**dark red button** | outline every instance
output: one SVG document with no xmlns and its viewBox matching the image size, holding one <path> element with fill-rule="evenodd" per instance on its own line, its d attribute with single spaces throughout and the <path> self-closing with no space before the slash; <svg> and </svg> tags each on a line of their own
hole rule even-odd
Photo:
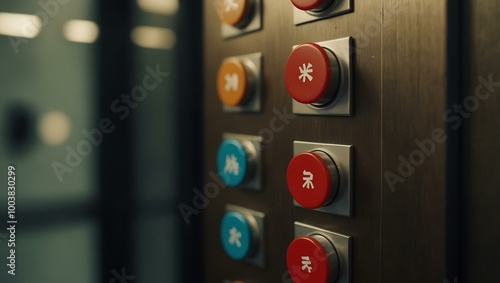
<svg viewBox="0 0 500 283">
<path fill-rule="evenodd" d="M 324 153 L 305 152 L 297 155 L 290 161 L 287 170 L 287 182 L 289 190 L 294 199 L 302 206 L 309 209 L 317 209 L 329 203 L 337 193 L 338 185 L 338 174 L 334 162 L 330 161 L 328 165 L 325 160 L 331 159 Z M 332 175 L 337 178 L 333 180 Z"/>
<path fill-rule="evenodd" d="M 331 0 L 292 0 L 292 4 L 299 9 L 302 10 L 308 11 L 309 10 L 322 10 L 328 7 L 333 1 Z"/>
<path fill-rule="evenodd" d="M 287 266 L 292 279 L 296 282 L 327 283 L 329 282 L 332 274 L 331 265 L 328 252 L 318 240 L 312 237 L 306 236 L 296 238 L 292 241 L 287 250 Z"/>
<path fill-rule="evenodd" d="M 319 103 L 324 103 L 330 101 L 335 94 L 331 91 L 336 91 L 338 87 L 340 72 L 337 60 L 333 54 L 317 44 L 313 43 L 305 43 L 296 47 L 289 56 L 285 68 L 285 83 L 288 91 L 292 98 L 297 101 L 304 104 Z"/>
</svg>

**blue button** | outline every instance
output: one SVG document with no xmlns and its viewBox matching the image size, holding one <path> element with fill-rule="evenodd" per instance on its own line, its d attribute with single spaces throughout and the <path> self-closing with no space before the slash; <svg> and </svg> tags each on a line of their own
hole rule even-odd
<svg viewBox="0 0 500 283">
<path fill-rule="evenodd" d="M 222 180 L 226 185 L 231 186 L 237 186 L 242 184 L 246 177 L 247 173 L 248 154 L 241 143 L 236 140 L 232 139 L 227 139 L 222 142 L 219 148 L 217 155 L 217 168 L 220 176 Z"/>
<path fill-rule="evenodd" d="M 230 257 L 235 260 L 240 260 L 248 256 L 250 252 L 252 247 L 253 237 L 253 233 L 250 225 L 248 221 L 242 214 L 235 212 L 228 212 L 222 219 L 220 229 L 220 237 L 223 248 Z"/>
</svg>

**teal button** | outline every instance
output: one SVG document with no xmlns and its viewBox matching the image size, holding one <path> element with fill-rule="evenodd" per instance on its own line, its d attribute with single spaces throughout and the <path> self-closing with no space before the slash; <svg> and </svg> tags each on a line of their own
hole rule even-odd
<svg viewBox="0 0 500 283">
<path fill-rule="evenodd" d="M 238 186 L 242 184 L 246 177 L 248 168 L 248 155 L 242 144 L 238 141 L 234 139 L 225 139 L 221 144 L 218 151 L 217 156 L 217 169 L 222 180 L 226 185 L 231 186 Z"/>
<path fill-rule="evenodd" d="M 233 212 L 228 212 L 222 219 L 220 229 L 220 237 L 222 245 L 225 251 L 231 258 L 235 260 L 239 260 L 243 259 L 248 256 L 251 250 L 252 246 L 253 239 L 253 235 L 251 227 L 248 221 L 241 213 Z"/>
</svg>

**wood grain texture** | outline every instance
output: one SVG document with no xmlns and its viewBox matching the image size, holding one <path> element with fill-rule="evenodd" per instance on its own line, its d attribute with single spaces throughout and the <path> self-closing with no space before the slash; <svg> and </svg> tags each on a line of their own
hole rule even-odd
<svg viewBox="0 0 500 283">
<path fill-rule="evenodd" d="M 416 156 L 418 147 L 414 140 L 430 139 L 435 129 L 447 130 L 442 117 L 447 107 L 446 32 L 446 1 L 407 1 L 383 0 L 384 14 L 382 76 L 382 167 L 384 174 L 391 172 L 403 178 L 393 186 L 394 193 L 386 180 L 382 175 L 381 186 L 382 193 L 381 253 L 382 261 L 380 282 L 444 282 L 446 275 L 445 269 L 446 223 L 446 156 L 447 142 L 436 145 L 433 154 Z M 411 160 L 413 156 L 416 166 L 409 165 L 415 169 L 403 169 L 401 159 Z"/>
</svg>

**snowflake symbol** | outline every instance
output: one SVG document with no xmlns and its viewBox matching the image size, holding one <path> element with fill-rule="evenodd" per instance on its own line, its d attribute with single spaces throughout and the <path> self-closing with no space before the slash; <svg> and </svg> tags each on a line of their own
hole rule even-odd
<svg viewBox="0 0 500 283">
<path fill-rule="evenodd" d="M 312 81 L 314 77 L 309 74 L 313 72 L 313 71 L 312 67 L 314 66 L 310 63 L 308 63 L 307 68 L 305 63 L 304 63 L 301 68 L 299 65 L 300 77 L 299 75 L 299 80 L 302 80 L 303 83 L 305 83 L 307 78 L 310 81 Z"/>
<path fill-rule="evenodd" d="M 236 245 L 238 248 L 241 247 L 242 243 L 241 245 L 240 239 L 242 236 L 241 232 L 240 232 L 235 228 L 237 227 L 232 227 L 229 232 L 230 234 L 229 239 L 229 243 L 232 245 Z"/>
<path fill-rule="evenodd" d="M 233 154 L 231 155 L 226 155 L 226 160 L 224 169 L 224 173 L 231 173 L 235 175 L 239 175 L 239 164 L 235 155 Z"/>
</svg>

